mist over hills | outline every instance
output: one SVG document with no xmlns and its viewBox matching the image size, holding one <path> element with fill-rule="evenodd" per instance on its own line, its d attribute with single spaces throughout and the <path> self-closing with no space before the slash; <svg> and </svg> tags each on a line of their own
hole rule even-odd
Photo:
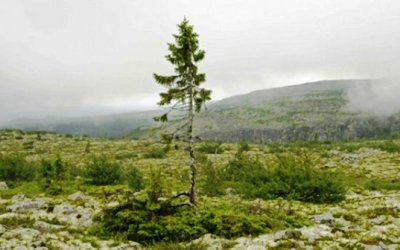
<svg viewBox="0 0 400 250">
<path fill-rule="evenodd" d="M 261 143 L 280 141 L 313 140 L 321 141 L 332 140 L 346 140 L 362 138 L 385 137 L 400 134 L 400 100 L 396 95 L 400 92 L 400 88 L 396 80 L 330 80 L 256 91 L 246 94 L 234 96 L 222 100 L 209 103 L 206 110 L 197 116 L 195 120 L 195 133 L 203 138 L 227 141 L 236 141 L 245 140 Z M 45 130 L 64 133 L 106 137 L 120 137 L 137 138 L 149 136 L 149 130 L 156 134 L 161 130 L 152 118 L 162 113 L 162 109 L 152 111 L 136 112 L 112 115 L 74 118 L 51 118 L 35 120 L 19 119 L 3 126 L 28 130 Z M 162 128 L 171 132 L 180 126 L 180 121 L 172 121 Z"/>
</svg>

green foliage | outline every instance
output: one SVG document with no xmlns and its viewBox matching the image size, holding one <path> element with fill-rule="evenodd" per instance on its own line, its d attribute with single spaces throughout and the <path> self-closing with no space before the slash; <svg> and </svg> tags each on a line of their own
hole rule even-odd
<svg viewBox="0 0 400 250">
<path fill-rule="evenodd" d="M 371 180 L 364 184 L 366 189 L 373 190 L 383 190 L 381 189 L 388 190 L 400 190 L 400 182 L 398 181 L 389 181 L 375 180 Z"/>
<path fill-rule="evenodd" d="M 206 79 L 206 75 L 203 73 L 198 73 L 197 63 L 204 59 L 205 51 L 199 49 L 198 35 L 194 32 L 193 28 L 185 18 L 178 26 L 178 30 L 179 34 L 173 35 L 175 39 L 175 43 L 169 43 L 168 47 L 170 54 L 166 55 L 166 59 L 173 65 L 175 66 L 174 70 L 177 75 L 164 76 L 157 74 L 153 75 L 156 82 L 161 85 L 167 88 L 167 91 L 160 94 L 161 99 L 158 105 L 170 105 L 173 101 L 186 106 L 188 101 L 190 102 L 189 106 L 193 105 L 196 112 L 200 111 L 203 104 L 207 101 L 211 99 L 211 91 L 200 87 L 200 86 Z M 168 113 L 167 113 L 155 118 L 156 121 L 168 122 Z"/>
<path fill-rule="evenodd" d="M 122 170 L 120 164 L 116 162 L 112 161 L 105 155 L 99 156 L 94 156 L 90 161 L 85 170 L 84 175 L 89 179 L 88 182 L 94 185 L 109 185 L 118 184 L 122 182 L 123 176 Z"/>
<path fill-rule="evenodd" d="M 198 151 L 203 153 L 210 154 L 221 154 L 225 151 L 224 150 L 222 146 L 222 142 L 220 141 L 205 141 L 199 146 Z"/>
<path fill-rule="evenodd" d="M 385 141 L 383 142 L 373 146 L 375 148 L 391 153 L 399 153 L 400 151 L 400 144 L 392 141 Z"/>
<path fill-rule="evenodd" d="M 43 189 L 49 193 L 54 195 L 59 194 L 63 191 L 64 182 L 67 177 L 67 169 L 65 165 L 59 156 L 57 156 L 56 160 L 52 162 L 47 160 L 42 160 L 42 162 L 39 170 L 39 174 L 41 178 L 39 180 Z"/>
<path fill-rule="evenodd" d="M 328 203 L 339 202 L 345 198 L 345 187 L 337 180 L 335 175 L 312 168 L 309 160 L 301 160 L 287 156 L 278 158 L 278 166 L 266 169 L 261 162 L 245 155 L 239 154 L 225 167 L 225 175 L 226 180 L 234 182 L 234 186 L 247 198 L 257 198 L 272 199 L 280 197 L 308 202 L 321 203 Z"/>
<path fill-rule="evenodd" d="M 116 152 L 115 159 L 119 160 L 132 159 L 136 159 L 138 157 L 137 153 L 133 152 Z"/>
<path fill-rule="evenodd" d="M 285 227 L 302 226 L 309 225 L 309 222 L 302 218 L 295 220 L 281 211 L 273 208 L 266 208 L 259 204 L 247 204 L 227 202 L 223 200 L 212 200 L 209 204 L 205 203 L 196 211 L 187 206 L 182 206 L 178 204 L 174 204 L 172 199 L 167 199 L 153 203 L 145 197 L 140 198 L 136 197 L 118 207 L 108 208 L 94 218 L 98 223 L 97 233 L 107 236 L 118 236 L 130 240 L 139 242 L 146 245 L 158 242 L 186 242 L 198 238 L 207 233 L 215 234 L 221 237 L 230 238 L 234 238 L 242 236 L 256 235 L 273 230 L 281 229 Z"/>
<path fill-rule="evenodd" d="M 157 202 L 159 198 L 164 196 L 165 182 L 165 177 L 163 172 L 158 167 L 157 169 L 151 168 L 147 181 L 147 185 L 146 192 L 148 196 L 150 201 L 155 203 Z"/>
<path fill-rule="evenodd" d="M 36 166 L 32 163 L 27 161 L 24 156 L 19 154 L 3 155 L 0 154 L 0 180 L 5 181 L 8 183 L 12 184 L 16 182 L 23 181 L 29 181 L 34 179 L 36 172 Z"/>
<path fill-rule="evenodd" d="M 150 159 L 148 158 L 153 159 L 161 159 L 165 157 L 166 155 L 166 150 L 162 149 L 154 149 L 150 151 L 145 153 L 143 156 L 145 158 Z"/>
<path fill-rule="evenodd" d="M 199 164 L 201 174 L 203 175 L 205 179 L 201 186 L 203 193 L 209 196 L 213 196 L 222 195 L 223 193 L 223 184 L 222 177 L 221 173 L 212 162 L 208 159 L 206 155 L 202 154 L 198 154 L 197 156 L 197 160 Z"/>
<path fill-rule="evenodd" d="M 143 174 L 137 167 L 133 167 L 131 168 L 130 168 L 126 175 L 126 178 L 129 186 L 132 190 L 137 191 L 141 190 L 144 186 Z"/>
<path fill-rule="evenodd" d="M 239 142 L 239 147 L 238 151 L 239 153 L 249 151 L 250 149 L 250 145 L 244 140 L 243 140 Z"/>
</svg>

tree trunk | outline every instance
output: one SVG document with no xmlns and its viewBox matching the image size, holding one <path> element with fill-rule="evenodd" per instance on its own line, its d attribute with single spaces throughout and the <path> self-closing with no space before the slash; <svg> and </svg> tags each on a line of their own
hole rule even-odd
<svg viewBox="0 0 400 250">
<path fill-rule="evenodd" d="M 194 118 L 193 101 L 193 88 L 194 87 L 190 86 L 189 108 L 189 112 L 188 116 L 189 122 L 187 134 L 188 138 L 188 144 L 190 167 L 190 186 L 189 197 L 190 203 L 194 206 L 196 206 L 196 193 L 195 189 L 196 179 L 196 167 L 195 150 L 193 136 L 193 122 Z"/>
</svg>

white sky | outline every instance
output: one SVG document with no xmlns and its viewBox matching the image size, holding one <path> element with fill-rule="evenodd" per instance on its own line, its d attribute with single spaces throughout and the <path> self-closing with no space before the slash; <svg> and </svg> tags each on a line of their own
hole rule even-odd
<svg viewBox="0 0 400 250">
<path fill-rule="evenodd" d="M 213 90 L 213 100 L 254 90 L 325 79 L 390 77 L 398 75 L 400 62 L 400 1 L 396 0 L 229 0 L 159 0 L 0 0 L 0 121 L 21 117 L 37 117 L 51 115 L 82 115 L 153 108 L 158 100 L 158 93 L 163 89 L 152 80 L 152 73 L 172 73 L 172 66 L 166 62 L 164 56 L 168 53 L 166 43 L 173 41 L 171 34 L 177 31 L 176 25 L 186 16 L 200 36 L 200 46 L 207 51 L 205 60 L 199 65 L 200 69 L 208 74 L 205 86 Z"/>
</svg>

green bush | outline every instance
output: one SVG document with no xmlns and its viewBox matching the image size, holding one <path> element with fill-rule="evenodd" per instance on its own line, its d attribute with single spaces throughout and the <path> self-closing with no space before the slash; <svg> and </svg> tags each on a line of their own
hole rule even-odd
<svg viewBox="0 0 400 250">
<path fill-rule="evenodd" d="M 141 171 L 136 167 L 133 167 L 127 172 L 126 177 L 129 187 L 135 191 L 139 191 L 139 190 L 143 189 L 144 185 L 143 180 L 143 175 Z"/>
<path fill-rule="evenodd" d="M 30 162 L 27 161 L 24 156 L 17 154 L 13 154 L 11 155 L 0 155 L 0 180 L 10 182 L 26 181 L 30 181 L 35 178 L 36 170 L 36 166 Z"/>
<path fill-rule="evenodd" d="M 389 153 L 396 153 L 400 152 L 400 144 L 396 143 L 392 141 L 386 141 L 382 143 L 380 143 L 378 144 L 373 146 L 374 148 L 379 149 L 385 151 Z"/>
<path fill-rule="evenodd" d="M 163 197 L 165 192 L 165 177 L 163 172 L 159 168 L 155 169 L 151 168 L 148 177 L 146 181 L 146 192 L 148 196 L 150 201 L 156 203 L 158 202 L 158 198 Z"/>
<path fill-rule="evenodd" d="M 370 190 L 383 190 L 381 189 L 388 190 L 400 190 L 400 182 L 399 182 L 395 180 L 391 181 L 375 180 L 370 180 L 365 184 L 365 188 L 369 189 Z"/>
<path fill-rule="evenodd" d="M 151 159 L 160 159 L 164 158 L 166 154 L 166 150 L 162 149 L 155 149 L 153 150 L 148 152 L 144 154 L 144 158 Z"/>
<path fill-rule="evenodd" d="M 221 172 L 217 169 L 207 157 L 206 155 L 202 154 L 198 154 L 196 157 L 201 175 L 204 176 L 204 180 L 201 184 L 201 188 L 203 193 L 207 195 L 212 196 L 222 195 L 223 193 L 223 184 L 221 176 Z"/>
<path fill-rule="evenodd" d="M 201 144 L 197 151 L 204 153 L 209 154 L 221 154 L 225 151 L 224 150 L 222 147 L 222 142 L 220 141 L 207 141 Z"/>
<path fill-rule="evenodd" d="M 42 160 L 41 166 L 39 170 L 40 178 L 39 182 L 40 182 L 43 189 L 49 193 L 54 195 L 59 194 L 63 191 L 64 182 L 67 177 L 67 169 L 65 165 L 59 156 L 57 156 L 56 160 L 52 162 L 46 160 Z"/>
<path fill-rule="evenodd" d="M 96 216 L 94 220 L 98 223 L 96 233 L 106 237 L 117 237 L 134 241 L 147 245 L 159 242 L 185 242 L 190 241 L 208 233 L 227 238 L 234 238 L 242 236 L 253 236 L 268 232 L 271 230 L 278 230 L 287 227 L 302 227 L 310 224 L 306 217 L 298 216 L 295 218 L 286 214 L 282 211 L 271 207 L 266 208 L 259 204 L 228 201 L 222 199 L 209 201 L 204 203 L 195 210 L 188 206 L 182 206 L 182 203 L 175 203 L 175 201 L 170 199 L 163 199 L 162 201 L 152 202 L 146 197 L 140 197 L 136 197 L 119 206 L 105 209 L 104 211 Z"/>
<path fill-rule="evenodd" d="M 87 177 L 90 184 L 97 185 L 109 185 L 118 184 L 122 182 L 123 176 L 122 170 L 120 164 L 116 162 L 109 160 L 106 155 L 97 156 L 93 157 L 87 166 L 84 173 L 85 177 Z"/>
<path fill-rule="evenodd" d="M 244 155 L 238 155 L 225 167 L 225 180 L 233 182 L 234 187 L 247 198 L 253 198 L 274 199 L 280 197 L 308 202 L 321 203 L 328 203 L 339 202 L 345 198 L 345 188 L 338 180 L 334 174 L 325 172 L 312 168 L 310 162 L 306 160 L 300 160 L 293 157 L 278 157 L 278 166 L 266 169 L 261 162 Z"/>
<path fill-rule="evenodd" d="M 153 203 L 146 199 L 144 200 L 135 199 L 130 202 L 114 208 L 107 209 L 101 214 L 94 218 L 100 223 L 102 233 L 107 236 L 111 235 L 122 234 L 129 240 L 136 241 L 143 244 L 148 244 L 161 241 L 168 242 L 175 242 L 188 241 L 197 238 L 206 233 L 205 229 L 201 227 L 198 218 L 190 208 L 182 208 L 172 207 L 169 202 Z"/>
<path fill-rule="evenodd" d="M 246 141 L 242 140 L 241 142 L 240 140 L 238 152 L 241 153 L 241 152 L 245 152 L 250 150 L 250 146 Z"/>
</svg>

